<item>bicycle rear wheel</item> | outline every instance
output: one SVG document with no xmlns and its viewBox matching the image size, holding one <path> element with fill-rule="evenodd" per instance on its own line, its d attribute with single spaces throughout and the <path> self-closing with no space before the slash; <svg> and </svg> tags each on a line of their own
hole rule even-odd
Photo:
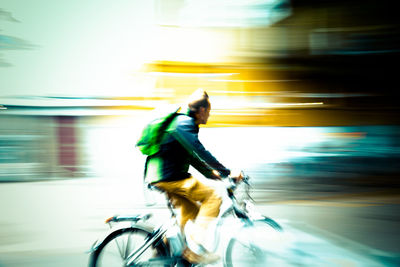
<svg viewBox="0 0 400 267">
<path fill-rule="evenodd" d="M 281 234 L 282 228 L 274 221 L 270 219 L 261 220 L 253 221 L 253 225 L 247 225 L 242 228 L 239 235 L 232 238 L 229 242 L 225 253 L 224 266 L 227 267 L 254 267 L 277 266 L 280 261 L 280 256 L 272 248 L 277 245 L 276 242 L 279 242 L 279 237 Z"/>
<path fill-rule="evenodd" d="M 127 257 L 134 251 L 142 246 L 150 236 L 152 232 L 142 229 L 130 227 L 131 228 L 123 228 L 111 233 L 102 243 L 90 256 L 89 267 L 101 267 L 126 266 Z M 149 260 L 153 258 L 167 256 L 168 252 L 167 248 L 163 242 L 158 242 L 158 245 L 151 245 L 139 258 L 140 264 L 132 266 L 151 266 Z"/>
</svg>

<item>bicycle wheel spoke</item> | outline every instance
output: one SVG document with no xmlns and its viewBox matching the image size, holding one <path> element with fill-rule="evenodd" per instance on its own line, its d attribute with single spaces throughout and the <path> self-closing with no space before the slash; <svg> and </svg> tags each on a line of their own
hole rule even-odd
<svg viewBox="0 0 400 267">
<path fill-rule="evenodd" d="M 122 250 L 123 251 L 121 248 L 122 245 L 120 245 L 118 239 L 115 239 L 115 243 L 118 249 L 119 253 L 119 254 L 123 259 L 124 257 Z"/>
<path fill-rule="evenodd" d="M 104 244 L 92 257 L 90 266 L 101 267 L 126 266 L 130 255 L 135 255 L 135 253 L 145 246 L 147 238 L 150 232 L 135 228 L 129 228 L 118 231 L 111 235 L 109 240 L 104 242 Z M 133 266 L 154 266 L 150 260 L 156 256 L 160 255 L 161 256 L 166 255 L 166 248 L 162 246 L 157 247 L 149 246 L 139 255 L 135 256 L 137 264 Z"/>
<path fill-rule="evenodd" d="M 131 239 L 132 234 L 128 234 L 127 240 L 124 252 L 124 259 L 126 259 L 129 254 L 130 245 Z"/>
<path fill-rule="evenodd" d="M 237 267 L 253 266 L 264 266 L 264 256 L 263 251 L 255 246 L 252 245 L 247 242 L 243 242 L 236 240 L 235 239 L 234 245 L 232 248 L 232 252 L 230 260 L 232 264 L 227 266 L 231 266 Z"/>
<path fill-rule="evenodd" d="M 226 253 L 226 266 L 232 267 L 245 266 L 253 267 L 256 266 L 267 266 L 267 264 L 274 266 L 283 262 L 283 260 L 277 253 L 276 247 L 279 243 L 281 238 L 281 232 L 279 231 L 267 221 L 254 221 L 252 225 L 248 225 L 242 229 L 236 237 L 230 241 Z"/>
</svg>

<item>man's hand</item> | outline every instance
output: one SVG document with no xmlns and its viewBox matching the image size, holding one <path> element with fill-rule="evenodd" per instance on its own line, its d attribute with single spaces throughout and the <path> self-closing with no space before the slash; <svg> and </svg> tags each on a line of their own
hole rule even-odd
<svg viewBox="0 0 400 267">
<path fill-rule="evenodd" d="M 215 180 L 222 180 L 222 178 L 220 174 L 217 170 L 213 170 L 212 172 Z"/>
<path fill-rule="evenodd" d="M 243 171 L 239 170 L 233 170 L 235 171 L 231 171 L 230 177 L 236 182 L 234 183 L 238 183 L 243 179 L 244 175 Z M 215 180 L 221 180 L 223 179 L 218 171 L 214 170 L 212 172 Z"/>
<path fill-rule="evenodd" d="M 234 170 L 232 171 L 231 172 L 230 176 L 233 180 L 234 178 L 235 183 L 238 183 L 243 179 L 244 175 L 243 171 L 239 170 Z"/>
</svg>

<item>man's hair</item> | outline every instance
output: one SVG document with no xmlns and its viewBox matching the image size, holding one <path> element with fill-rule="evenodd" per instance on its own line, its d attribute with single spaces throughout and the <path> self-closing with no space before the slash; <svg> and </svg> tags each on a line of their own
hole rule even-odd
<svg viewBox="0 0 400 267">
<path fill-rule="evenodd" d="M 209 108 L 210 106 L 209 96 L 208 95 L 204 90 L 200 89 L 198 90 L 197 90 L 190 96 L 188 104 L 188 109 L 189 107 L 190 112 L 195 113 L 201 108 L 199 107 Z"/>
</svg>

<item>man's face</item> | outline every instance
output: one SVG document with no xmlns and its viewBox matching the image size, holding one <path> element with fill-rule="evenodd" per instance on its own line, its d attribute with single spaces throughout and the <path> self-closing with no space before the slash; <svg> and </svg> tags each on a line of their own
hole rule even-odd
<svg viewBox="0 0 400 267">
<path fill-rule="evenodd" d="M 208 108 L 200 107 L 199 111 L 196 114 L 196 120 L 197 124 L 206 124 L 208 120 L 210 114 L 211 106 L 211 104 Z"/>
</svg>

